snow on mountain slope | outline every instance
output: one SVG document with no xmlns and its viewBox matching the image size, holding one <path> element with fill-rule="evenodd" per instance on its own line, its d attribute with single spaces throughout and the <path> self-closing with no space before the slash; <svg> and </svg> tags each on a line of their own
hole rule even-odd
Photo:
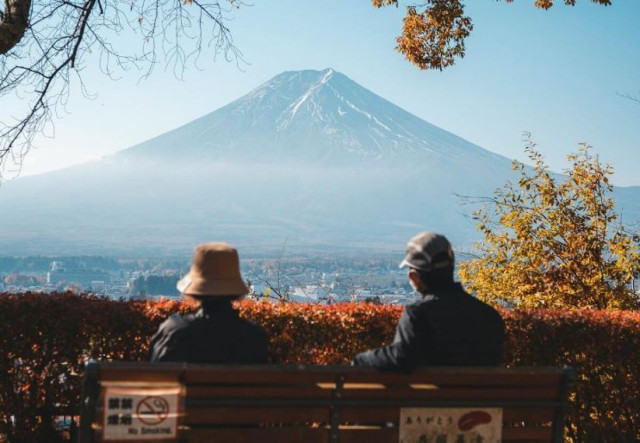
<svg viewBox="0 0 640 443">
<path fill-rule="evenodd" d="M 505 162 L 504 158 L 485 150 L 422 120 L 385 100 L 332 69 L 320 71 L 306 71 L 282 73 L 229 105 L 168 133 L 124 151 L 119 155 L 134 156 L 163 156 L 179 158 L 228 156 L 279 159 L 341 161 L 345 159 L 380 158 L 403 152 L 429 152 L 435 157 L 455 158 L 470 154 L 492 162 Z"/>
<path fill-rule="evenodd" d="M 443 230 L 456 245 L 467 246 L 477 238 L 467 207 L 460 206 L 454 194 L 486 196 L 511 176 L 510 161 L 432 125 L 390 103 L 334 70 L 284 72 L 228 105 L 183 126 L 101 160 L 45 174 L 15 180 L 0 186 L 0 249 L 4 254 L 71 253 L 155 254 L 179 251 L 187 254 L 198 241 L 225 240 L 252 250 L 279 250 L 286 240 L 289 248 L 297 246 L 306 250 L 362 247 L 401 249 L 406 239 L 421 229 Z M 626 201 L 625 214 L 638 214 L 637 191 L 621 191 Z"/>
</svg>

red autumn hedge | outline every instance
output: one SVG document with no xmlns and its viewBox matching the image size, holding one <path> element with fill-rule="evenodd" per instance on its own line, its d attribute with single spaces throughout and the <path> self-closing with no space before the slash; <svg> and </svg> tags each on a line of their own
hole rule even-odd
<svg viewBox="0 0 640 443">
<path fill-rule="evenodd" d="M 76 296 L 69 293 L 46 295 L 28 293 L 21 295 L 0 294 L 0 435 L 11 441 L 38 441 L 55 442 L 69 437 L 52 430 L 52 417 L 62 412 L 77 413 L 83 364 L 87 359 L 142 360 L 146 358 L 148 339 L 162 320 L 175 311 L 190 309 L 174 301 L 150 302 L 126 302 L 88 296 Z M 578 384 L 572 399 L 567 422 L 567 434 L 570 441 L 640 441 L 640 315 L 636 312 L 596 311 L 502 311 L 509 331 L 503 362 L 508 366 L 529 365 L 574 366 L 578 373 Z M 241 315 L 262 325 L 271 336 L 271 358 L 274 363 L 301 363 L 332 364 L 347 363 L 357 352 L 389 342 L 392 338 L 402 307 L 365 304 L 345 304 L 329 306 L 292 304 L 284 305 L 246 301 L 239 304 Z"/>
</svg>

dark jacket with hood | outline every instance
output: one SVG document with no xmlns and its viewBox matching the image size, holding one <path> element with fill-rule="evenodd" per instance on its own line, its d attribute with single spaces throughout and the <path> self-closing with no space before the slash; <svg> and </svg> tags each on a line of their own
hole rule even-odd
<svg viewBox="0 0 640 443">
<path fill-rule="evenodd" d="M 499 364 L 505 333 L 504 321 L 495 309 L 466 293 L 460 284 L 452 283 L 424 296 L 422 300 L 406 307 L 398 323 L 394 340 L 390 345 L 358 354 L 354 360 L 354 364 L 392 370 L 409 371 L 420 366 L 495 366 Z"/>
<path fill-rule="evenodd" d="M 230 303 L 208 303 L 204 302 L 197 313 L 185 316 L 174 314 L 161 324 L 156 334 L 152 337 L 150 347 L 150 362 L 178 362 L 228 364 L 268 364 L 268 340 L 267 335 L 261 327 L 253 323 L 240 318 L 237 310 L 233 309 Z"/>
</svg>

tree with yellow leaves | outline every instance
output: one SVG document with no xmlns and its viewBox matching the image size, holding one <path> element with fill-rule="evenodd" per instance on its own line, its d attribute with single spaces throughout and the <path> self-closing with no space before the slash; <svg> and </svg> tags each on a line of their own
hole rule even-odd
<svg viewBox="0 0 640 443">
<path fill-rule="evenodd" d="M 512 168 L 520 175 L 517 184 L 510 182 L 495 191 L 489 205 L 472 213 L 485 240 L 475 245 L 479 253 L 477 258 L 460 264 L 461 281 L 482 300 L 514 307 L 620 309 L 638 308 L 640 304 L 631 284 L 640 274 L 640 255 L 636 238 L 627 233 L 618 219 L 611 193 L 613 189 L 608 178 L 614 173 L 610 165 L 603 165 L 588 145 L 581 145 L 579 152 L 568 156 L 570 167 L 564 171 L 566 178 L 550 173 L 541 154 L 535 150 L 535 143 L 529 141 L 525 150 L 533 165 L 533 169 L 515 161 Z"/>
<path fill-rule="evenodd" d="M 463 0 L 427 0 L 418 4 L 411 3 L 407 6 L 401 35 L 396 38 L 398 52 L 402 53 L 408 61 L 423 70 L 430 69 L 436 69 L 441 70 L 455 64 L 456 59 L 465 57 L 465 40 L 471 33 L 473 29 L 472 17 L 465 15 L 465 5 Z M 554 6 L 554 0 L 534 0 L 534 7 L 547 10 Z M 372 0 L 373 5 L 378 8 L 391 5 L 399 6 L 399 0 Z M 605 6 L 611 5 L 611 0 L 589 0 L 593 3 Z M 575 6 L 576 0 L 564 0 L 564 5 Z M 511 4 L 514 0 L 503 0 Z"/>
</svg>

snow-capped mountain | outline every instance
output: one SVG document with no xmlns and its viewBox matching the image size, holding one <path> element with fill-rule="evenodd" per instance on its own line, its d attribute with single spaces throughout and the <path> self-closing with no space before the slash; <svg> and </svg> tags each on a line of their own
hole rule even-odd
<svg viewBox="0 0 640 443">
<path fill-rule="evenodd" d="M 243 97 L 216 111 L 175 130 L 122 152 L 122 155 L 177 157 L 189 156 L 231 157 L 263 157 L 270 160 L 279 159 L 326 160 L 330 162 L 345 158 L 353 159 L 380 158 L 404 152 L 422 151 L 451 158 L 471 154 L 484 157 L 490 161 L 505 161 L 503 158 L 484 150 L 422 120 L 369 91 L 342 74 L 330 69 L 319 71 L 303 71 L 282 73 Z"/>
<path fill-rule="evenodd" d="M 197 242 L 216 240 L 227 240 L 248 251 L 278 250 L 286 240 L 289 247 L 308 250 L 362 247 L 402 249 L 406 240 L 419 230 L 432 229 L 446 233 L 457 246 L 469 245 L 477 236 L 466 207 L 460 206 L 454 194 L 489 195 L 511 175 L 510 161 L 432 125 L 390 103 L 334 70 L 285 72 L 233 102 L 190 123 L 101 160 L 37 176 L 21 178 L 0 187 L 0 250 L 5 254 L 94 253 L 141 254 L 190 251 Z M 625 215 L 638 215 L 638 199 L 627 199 L 633 203 L 625 207 Z"/>
</svg>

